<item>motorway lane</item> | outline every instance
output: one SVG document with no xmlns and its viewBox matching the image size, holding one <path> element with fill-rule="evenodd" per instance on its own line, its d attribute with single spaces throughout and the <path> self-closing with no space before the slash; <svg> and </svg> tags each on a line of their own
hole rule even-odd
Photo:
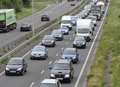
<svg viewBox="0 0 120 87">
<path fill-rule="evenodd" d="M 2 47 L 11 42 L 18 39 L 26 34 L 28 32 L 20 32 L 19 30 L 20 24 L 25 22 L 26 23 L 34 24 L 34 28 L 37 28 L 46 24 L 46 22 L 41 22 L 40 19 L 41 15 L 45 13 L 46 13 L 50 16 L 51 20 L 51 21 L 68 12 L 72 10 L 70 9 L 72 9 L 78 5 L 80 4 L 78 3 L 76 3 L 76 6 L 70 6 L 70 3 L 67 3 L 66 1 L 60 4 L 58 4 L 51 6 L 43 12 L 38 12 L 32 16 L 27 17 L 19 21 L 18 22 L 18 28 L 17 29 L 12 31 L 8 33 L 0 33 L 0 47 Z"/>
<path fill-rule="evenodd" d="M 61 51 L 62 49 L 60 48 L 72 47 L 73 38 L 74 34 L 74 31 L 72 31 L 71 30 L 70 35 L 64 37 L 66 38 L 64 40 L 59 42 L 58 40 L 57 44 L 55 48 L 49 48 L 49 58 L 47 60 L 43 61 L 38 61 L 34 60 L 32 61 L 29 59 L 30 55 L 26 55 L 25 58 L 27 60 L 28 66 L 28 72 L 23 76 L 17 76 L 19 77 L 13 76 L 14 77 L 10 76 L 6 76 L 4 75 L 0 77 L 0 87 L 29 87 L 32 82 L 35 82 L 35 85 L 38 85 L 39 82 L 45 78 L 49 77 L 48 67 L 48 63 L 55 61 L 58 58 L 60 58 Z M 87 45 L 87 48 L 85 49 L 79 49 L 79 54 L 81 55 L 80 58 L 80 62 L 79 64 L 75 64 L 73 65 L 75 70 L 75 73 L 74 78 L 71 84 L 63 84 L 62 87 L 74 87 L 74 85 L 76 81 L 78 76 L 79 76 L 79 72 L 84 63 L 85 60 L 89 50 L 92 43 L 93 42 L 89 42 Z"/>
</svg>

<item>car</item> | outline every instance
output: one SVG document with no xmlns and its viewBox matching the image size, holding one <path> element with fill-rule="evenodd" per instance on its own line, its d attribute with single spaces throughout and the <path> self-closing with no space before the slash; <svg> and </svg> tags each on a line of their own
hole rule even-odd
<svg viewBox="0 0 120 87">
<path fill-rule="evenodd" d="M 86 41 L 84 37 L 82 36 L 76 36 L 73 43 L 73 47 L 80 48 L 86 48 Z"/>
<path fill-rule="evenodd" d="M 69 28 L 67 27 L 62 27 L 57 30 L 60 30 L 64 35 L 68 35 L 69 33 Z"/>
<path fill-rule="evenodd" d="M 45 35 L 42 40 L 41 45 L 43 45 L 47 47 L 55 47 L 56 43 L 55 42 L 55 38 L 51 35 Z"/>
<path fill-rule="evenodd" d="M 32 25 L 28 24 L 21 24 L 20 30 L 21 32 L 24 31 L 32 31 Z"/>
<path fill-rule="evenodd" d="M 70 82 L 71 82 L 74 76 L 74 68 L 73 70 L 72 64 L 70 60 L 62 59 L 58 59 L 60 60 L 56 60 L 51 66 L 52 66 L 50 72 L 50 78 L 53 79 L 57 79 L 61 81 Z"/>
<path fill-rule="evenodd" d="M 55 39 L 57 41 L 62 41 L 63 39 L 63 33 L 59 30 L 53 30 L 51 34 Z"/>
<path fill-rule="evenodd" d="M 93 15 L 90 15 L 86 18 L 88 19 L 92 19 L 92 21 L 95 27 L 96 25 L 97 27 L 97 17 Z"/>
<path fill-rule="evenodd" d="M 41 17 L 41 21 L 50 21 L 50 20 L 49 16 L 45 14 L 46 15 L 42 15 Z"/>
<path fill-rule="evenodd" d="M 11 58 L 7 64 L 5 68 L 5 75 L 10 75 L 10 74 L 15 75 L 18 74 L 16 75 L 21 75 L 25 74 L 25 73 L 27 70 L 27 64 L 24 58 L 18 57 L 13 57 L 15 58 Z"/>
<path fill-rule="evenodd" d="M 38 45 L 34 47 L 31 51 L 31 57 L 29 58 L 34 59 L 47 59 L 48 57 L 48 49 L 44 46 Z"/>
<path fill-rule="evenodd" d="M 61 87 L 61 82 L 60 84 L 59 80 L 55 79 L 43 79 L 45 80 L 41 81 L 38 87 Z"/>
<path fill-rule="evenodd" d="M 65 48 L 63 51 L 62 58 L 65 59 L 70 60 L 74 63 L 77 63 L 79 60 L 79 55 L 76 48 Z"/>
</svg>

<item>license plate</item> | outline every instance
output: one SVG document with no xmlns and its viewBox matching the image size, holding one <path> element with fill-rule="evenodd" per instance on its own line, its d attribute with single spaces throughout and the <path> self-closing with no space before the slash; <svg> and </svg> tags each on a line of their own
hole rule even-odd
<svg viewBox="0 0 120 87">
<path fill-rule="evenodd" d="M 59 80 L 63 80 L 63 78 L 56 78 Z"/>
<path fill-rule="evenodd" d="M 12 73 L 16 73 L 16 71 L 9 71 Z"/>
</svg>

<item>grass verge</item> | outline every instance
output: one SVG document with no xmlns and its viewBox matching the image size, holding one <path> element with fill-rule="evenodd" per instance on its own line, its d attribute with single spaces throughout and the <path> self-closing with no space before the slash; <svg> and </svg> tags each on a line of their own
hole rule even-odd
<svg viewBox="0 0 120 87">
<path fill-rule="evenodd" d="M 34 6 L 34 12 L 35 12 L 39 11 L 43 9 L 49 5 L 56 2 L 54 1 L 56 0 L 34 0 L 34 4 L 33 2 Z M 17 13 L 17 18 L 18 20 L 23 18 L 32 14 L 32 7 L 27 7 L 29 8 L 23 8 L 22 11 Z"/>
<path fill-rule="evenodd" d="M 120 71 L 120 0 L 111 0 L 111 3 L 109 12 L 107 18 L 106 23 L 103 29 L 103 33 L 101 38 L 100 43 L 97 49 L 97 52 L 95 57 L 96 57 L 95 61 L 92 66 L 91 69 L 90 74 L 88 76 L 88 87 L 104 87 L 105 83 L 104 75 L 105 71 L 105 63 L 107 62 L 105 62 L 109 52 L 110 50 L 112 53 L 112 65 L 110 66 L 111 68 L 111 78 L 112 80 L 111 87 L 120 87 L 120 73 L 119 75 Z"/>
</svg>

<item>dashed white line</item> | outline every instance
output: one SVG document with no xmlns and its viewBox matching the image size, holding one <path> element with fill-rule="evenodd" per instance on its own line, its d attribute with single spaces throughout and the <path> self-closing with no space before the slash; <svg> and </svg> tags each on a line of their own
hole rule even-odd
<svg viewBox="0 0 120 87">
<path fill-rule="evenodd" d="M 51 62 L 50 60 L 48 64 L 52 64 L 52 60 Z"/>
<path fill-rule="evenodd" d="M 4 71 L 0 73 L 0 77 L 1 76 L 6 72 Z"/>
<path fill-rule="evenodd" d="M 104 22 L 104 20 L 106 16 L 108 9 L 109 5 L 108 5 L 107 9 L 102 22 L 97 33 L 91 46 L 85 61 L 83 66 L 80 72 L 77 80 L 74 86 L 74 87 L 78 87 L 79 86 L 79 82 L 84 72 L 86 66 L 91 53 L 94 46 L 96 40 L 99 34 Z"/>
<path fill-rule="evenodd" d="M 34 87 L 32 86 L 36 83 L 34 82 L 32 82 L 29 87 Z"/>
<path fill-rule="evenodd" d="M 42 69 L 41 74 L 44 74 L 45 71 L 43 70 Z"/>
</svg>

